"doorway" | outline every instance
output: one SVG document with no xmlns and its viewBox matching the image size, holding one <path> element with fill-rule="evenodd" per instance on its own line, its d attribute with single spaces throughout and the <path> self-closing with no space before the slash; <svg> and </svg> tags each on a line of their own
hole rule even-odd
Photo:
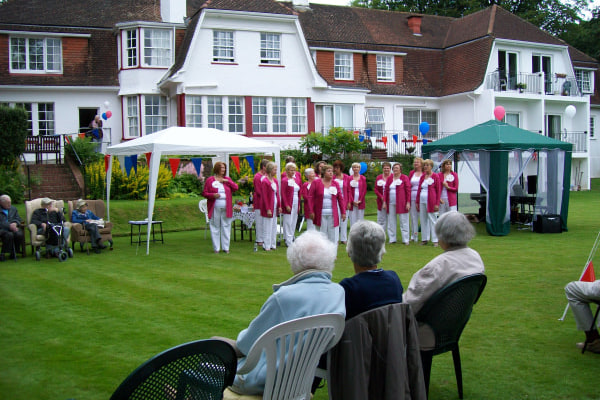
<svg viewBox="0 0 600 400">
<path fill-rule="evenodd" d="M 85 131 L 89 130 L 89 126 L 95 117 L 95 116 L 100 114 L 99 108 L 79 108 L 79 133 L 85 132 Z"/>
</svg>

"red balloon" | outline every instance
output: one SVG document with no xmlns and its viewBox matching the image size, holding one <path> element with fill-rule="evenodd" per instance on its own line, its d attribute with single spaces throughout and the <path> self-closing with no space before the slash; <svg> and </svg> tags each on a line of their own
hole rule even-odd
<svg viewBox="0 0 600 400">
<path fill-rule="evenodd" d="M 112 116 L 112 112 L 109 110 L 107 111 L 106 112 L 106 117 L 109 118 Z"/>
<path fill-rule="evenodd" d="M 494 109 L 494 115 L 496 119 L 500 121 L 504 118 L 505 114 L 505 110 L 503 106 L 496 106 Z"/>
</svg>

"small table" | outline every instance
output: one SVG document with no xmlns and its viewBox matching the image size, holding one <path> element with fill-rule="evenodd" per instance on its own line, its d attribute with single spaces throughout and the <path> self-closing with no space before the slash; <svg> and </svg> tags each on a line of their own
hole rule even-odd
<svg viewBox="0 0 600 400">
<path fill-rule="evenodd" d="M 251 208 L 246 211 L 234 210 L 233 215 L 233 221 L 234 241 L 237 241 L 237 237 L 236 232 L 240 230 L 241 236 L 241 240 L 244 240 L 244 235 L 245 231 L 249 231 L 249 240 L 252 241 L 252 235 L 253 225 L 255 221 L 255 211 Z M 239 226 L 237 225 L 239 220 Z"/>
<path fill-rule="evenodd" d="M 142 243 L 141 238 L 141 226 L 148 226 L 148 220 L 134 221 L 129 221 L 130 227 L 130 245 L 134 244 L 134 243 L 138 245 Z M 159 241 L 164 244 L 162 224 L 163 221 L 152 221 L 152 226 L 151 231 L 152 237 L 151 242 L 155 242 Z M 138 227 L 138 236 L 137 241 L 133 241 L 133 229 L 134 225 Z M 160 239 L 156 239 L 155 234 L 155 225 L 159 225 L 160 229 Z"/>
</svg>

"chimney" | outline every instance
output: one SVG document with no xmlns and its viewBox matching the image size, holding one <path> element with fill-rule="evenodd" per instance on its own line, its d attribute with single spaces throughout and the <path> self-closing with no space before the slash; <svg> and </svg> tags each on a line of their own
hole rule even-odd
<svg viewBox="0 0 600 400">
<path fill-rule="evenodd" d="M 160 2 L 161 14 L 162 22 L 180 23 L 184 23 L 184 19 L 186 16 L 186 2 L 182 0 L 161 0 Z"/>
<path fill-rule="evenodd" d="M 413 35 L 417 36 L 421 36 L 421 28 L 422 16 L 420 15 L 412 15 L 407 18 L 409 30 L 410 29 L 413 33 Z"/>
</svg>

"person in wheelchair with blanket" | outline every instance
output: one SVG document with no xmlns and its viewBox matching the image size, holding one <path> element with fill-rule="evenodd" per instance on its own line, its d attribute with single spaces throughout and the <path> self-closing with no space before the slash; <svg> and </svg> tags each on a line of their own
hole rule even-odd
<svg viewBox="0 0 600 400">
<path fill-rule="evenodd" d="M 61 248 L 65 247 L 71 230 L 63 224 L 66 222 L 63 212 L 54 205 L 54 200 L 47 198 L 43 198 L 41 201 L 41 208 L 35 210 L 32 215 L 31 219 L 31 223 L 36 225 L 38 235 L 45 235 L 46 239 L 47 251 L 54 256 L 58 256 Z"/>
</svg>

